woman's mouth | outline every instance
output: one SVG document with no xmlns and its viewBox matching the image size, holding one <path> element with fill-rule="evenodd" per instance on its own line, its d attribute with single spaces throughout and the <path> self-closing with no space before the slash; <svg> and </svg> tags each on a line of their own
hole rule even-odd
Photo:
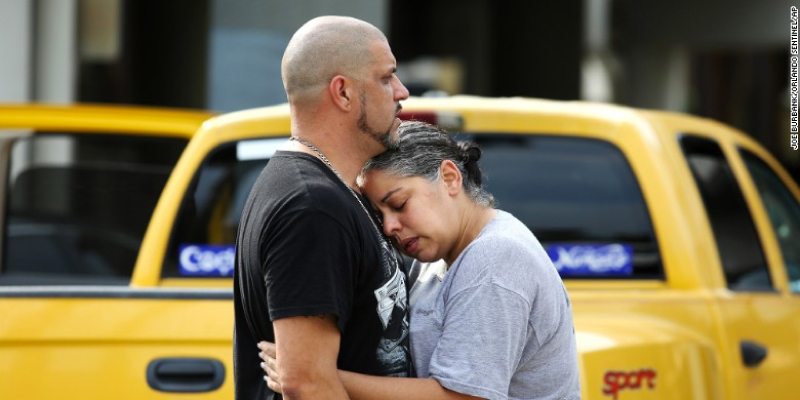
<svg viewBox="0 0 800 400">
<path fill-rule="evenodd" d="M 408 238 L 401 241 L 400 243 L 404 253 L 409 254 L 407 255 L 412 255 L 415 250 L 416 250 L 418 246 L 419 240 L 416 236 L 412 238 Z"/>
</svg>

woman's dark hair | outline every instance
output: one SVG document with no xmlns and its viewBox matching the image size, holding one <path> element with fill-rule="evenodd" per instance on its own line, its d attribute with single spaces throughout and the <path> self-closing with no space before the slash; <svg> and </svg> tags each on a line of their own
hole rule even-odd
<svg viewBox="0 0 800 400">
<path fill-rule="evenodd" d="M 397 148 L 388 150 L 369 160 L 362 170 L 359 182 L 367 172 L 375 170 L 388 172 L 401 177 L 421 177 L 429 181 L 434 182 L 440 180 L 440 165 L 445 160 L 450 160 L 457 166 L 464 178 L 463 184 L 466 195 L 480 205 L 487 207 L 494 207 L 496 203 L 494 197 L 482 187 L 483 176 L 477 161 L 481 158 L 481 150 L 475 143 L 467 142 L 457 142 L 445 131 L 433 125 L 417 121 L 408 121 L 402 123 L 398 129 L 399 141 Z"/>
</svg>

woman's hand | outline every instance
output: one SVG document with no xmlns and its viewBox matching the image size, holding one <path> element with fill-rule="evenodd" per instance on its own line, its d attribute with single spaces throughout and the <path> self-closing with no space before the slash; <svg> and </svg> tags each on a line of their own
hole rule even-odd
<svg viewBox="0 0 800 400">
<path fill-rule="evenodd" d="M 274 343 L 263 341 L 258 343 L 258 347 L 260 350 L 259 357 L 263 360 L 260 365 L 265 373 L 264 379 L 270 389 L 277 393 L 282 393 L 281 383 L 277 368 L 276 353 L 276 348 Z"/>
</svg>

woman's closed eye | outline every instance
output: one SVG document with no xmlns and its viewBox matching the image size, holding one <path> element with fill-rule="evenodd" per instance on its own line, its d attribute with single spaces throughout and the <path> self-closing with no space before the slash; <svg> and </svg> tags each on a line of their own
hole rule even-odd
<svg viewBox="0 0 800 400">
<path fill-rule="evenodd" d="M 392 205 L 391 208 L 394 211 L 398 212 L 402 211 L 406 204 L 407 200 L 405 200 L 401 203 L 397 205 Z"/>
</svg>

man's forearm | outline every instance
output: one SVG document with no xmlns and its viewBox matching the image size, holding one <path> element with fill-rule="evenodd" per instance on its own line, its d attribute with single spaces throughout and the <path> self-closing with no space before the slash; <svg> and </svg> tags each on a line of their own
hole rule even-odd
<svg viewBox="0 0 800 400">
<path fill-rule="evenodd" d="M 340 337 L 335 317 L 328 315 L 309 317 L 292 317 L 273 321 L 276 337 L 276 351 L 282 391 L 285 399 L 321 399 L 350 400 L 337 374 L 337 360 Z"/>
</svg>

